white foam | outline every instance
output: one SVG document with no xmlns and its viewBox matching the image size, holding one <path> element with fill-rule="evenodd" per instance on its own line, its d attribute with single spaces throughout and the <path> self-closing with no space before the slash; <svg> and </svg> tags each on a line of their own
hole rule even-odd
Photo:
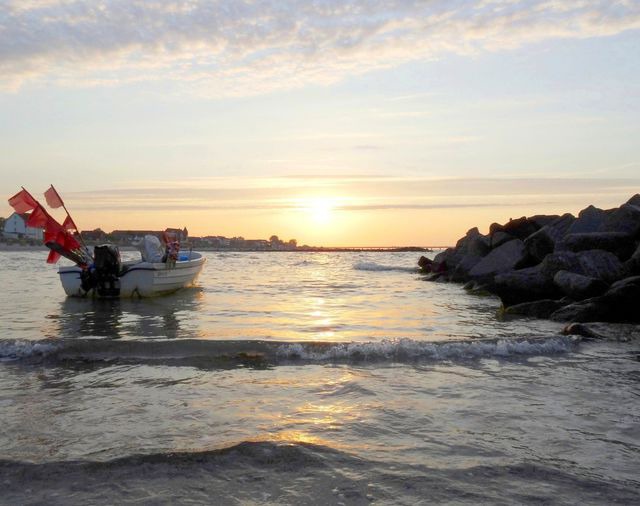
<svg viewBox="0 0 640 506">
<path fill-rule="evenodd" d="M 2 340 L 0 343 L 0 360 L 4 361 L 24 359 L 36 356 L 46 356 L 58 350 L 58 346 L 52 343 L 44 343 L 40 341 L 18 340 Z"/>
<path fill-rule="evenodd" d="M 543 355 L 570 351 L 576 342 L 575 338 L 563 336 L 546 339 L 479 341 L 465 341 L 438 343 L 418 341 L 410 339 L 388 340 L 377 342 L 336 344 L 329 347 L 300 343 L 281 346 L 277 352 L 279 359 L 300 359 L 309 361 L 354 360 L 381 360 L 400 361 L 428 359 L 437 361 L 489 357 L 503 357 L 515 355 Z"/>
</svg>

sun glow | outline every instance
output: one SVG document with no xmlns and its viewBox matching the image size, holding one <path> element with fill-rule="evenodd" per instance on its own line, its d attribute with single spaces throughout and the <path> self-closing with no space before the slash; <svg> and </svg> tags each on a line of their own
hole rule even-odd
<svg viewBox="0 0 640 506">
<path fill-rule="evenodd" d="M 306 201 L 303 207 L 309 214 L 316 224 L 325 225 L 329 224 L 332 220 L 335 207 L 335 203 L 334 199 L 326 198 L 313 198 Z"/>
</svg>

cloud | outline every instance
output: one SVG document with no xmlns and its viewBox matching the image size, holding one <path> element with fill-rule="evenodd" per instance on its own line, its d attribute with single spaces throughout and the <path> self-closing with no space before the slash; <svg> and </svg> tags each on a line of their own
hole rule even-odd
<svg viewBox="0 0 640 506">
<path fill-rule="evenodd" d="M 75 210 L 144 211 L 208 210 L 283 211 L 299 210 L 308 207 L 310 202 L 326 199 L 337 211 L 350 211 L 451 209 L 536 206 L 556 204 L 562 206 L 568 203 L 583 207 L 591 203 L 603 205 L 619 205 L 639 190 L 640 179 L 570 178 L 464 178 L 435 179 L 420 177 L 362 176 L 347 175 L 342 177 L 325 177 L 293 176 L 258 180 L 249 185 L 237 179 L 212 178 L 211 180 L 184 181 L 182 185 L 167 185 L 160 183 L 152 187 L 129 189 L 112 189 L 65 193 L 69 207 Z"/>
<path fill-rule="evenodd" d="M 6 0 L 0 7 L 0 85 L 4 90 L 19 89 L 26 84 L 69 86 L 110 86 L 147 81 L 172 82 L 182 90 L 215 96 L 248 95 L 301 86 L 309 83 L 328 84 L 350 75 L 394 66 L 414 60 L 438 58 L 447 53 L 467 54 L 507 49 L 553 38 L 580 38 L 608 36 L 640 27 L 640 3 L 627 0 L 558 1 L 540 0 L 443 0 L 428 2 L 417 0 L 326 0 L 312 3 L 305 0 L 252 1 L 248 0 L 188 0 L 180 1 L 140 0 L 105 0 L 100 2 L 67 0 Z"/>
</svg>

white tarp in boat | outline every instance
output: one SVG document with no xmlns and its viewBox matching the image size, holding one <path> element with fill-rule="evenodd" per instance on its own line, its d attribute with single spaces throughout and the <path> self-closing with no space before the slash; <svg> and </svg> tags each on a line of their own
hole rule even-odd
<svg viewBox="0 0 640 506">
<path fill-rule="evenodd" d="M 160 241 L 156 236 L 150 235 L 145 235 L 143 240 L 138 243 L 137 246 L 142 256 L 142 260 L 146 262 L 157 263 L 161 262 L 164 255 L 164 249 Z"/>
</svg>

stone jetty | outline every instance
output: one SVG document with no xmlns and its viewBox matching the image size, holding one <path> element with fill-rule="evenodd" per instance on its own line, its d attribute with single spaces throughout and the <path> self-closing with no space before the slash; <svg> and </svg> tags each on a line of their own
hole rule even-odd
<svg viewBox="0 0 640 506">
<path fill-rule="evenodd" d="M 501 298 L 505 315 L 522 315 L 568 322 L 640 322 L 640 194 L 636 194 L 627 202 L 616 208 L 605 210 L 590 206 L 582 210 L 577 217 L 571 214 L 557 215 L 538 215 L 513 219 L 504 224 L 493 223 L 485 236 L 474 227 L 452 247 L 440 253 L 432 260 L 422 256 L 418 263 L 428 281 L 464 283 L 465 289 L 477 293 L 493 293 Z"/>
</svg>

